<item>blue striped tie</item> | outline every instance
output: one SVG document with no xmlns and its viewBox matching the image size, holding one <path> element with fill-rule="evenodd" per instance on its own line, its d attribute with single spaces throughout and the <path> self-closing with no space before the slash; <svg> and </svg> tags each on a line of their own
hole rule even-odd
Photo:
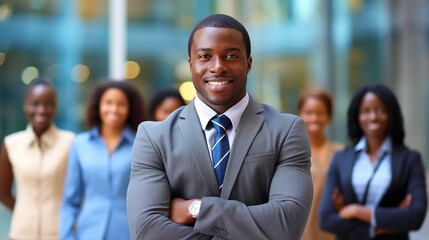
<svg viewBox="0 0 429 240">
<path fill-rule="evenodd" d="M 225 115 L 220 115 L 215 117 L 211 120 L 212 126 L 216 129 L 217 133 L 214 142 L 212 146 L 212 156 L 214 168 L 216 175 L 219 187 L 219 189 L 222 189 L 224 177 L 225 172 L 230 152 L 229 142 L 226 134 L 226 130 L 230 127 L 231 123 L 230 119 Z"/>
</svg>

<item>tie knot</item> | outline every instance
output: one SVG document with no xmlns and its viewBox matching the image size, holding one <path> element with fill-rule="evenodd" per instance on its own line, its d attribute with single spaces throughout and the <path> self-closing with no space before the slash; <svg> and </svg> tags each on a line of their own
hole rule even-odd
<svg viewBox="0 0 429 240">
<path fill-rule="evenodd" d="M 213 126 L 219 134 L 220 133 L 225 133 L 227 129 L 231 126 L 231 122 L 229 118 L 225 115 L 217 115 L 219 116 L 215 116 L 211 121 Z"/>
</svg>

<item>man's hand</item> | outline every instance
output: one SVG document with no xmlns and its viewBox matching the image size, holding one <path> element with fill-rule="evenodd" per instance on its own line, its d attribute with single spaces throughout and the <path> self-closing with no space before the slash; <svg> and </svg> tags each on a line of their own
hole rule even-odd
<svg viewBox="0 0 429 240">
<path fill-rule="evenodd" d="M 178 224 L 182 224 L 191 225 L 195 223 L 196 219 L 193 218 L 189 213 L 188 208 L 189 206 L 195 199 L 186 200 L 182 198 L 175 198 L 171 200 L 170 207 L 170 219 L 174 222 Z"/>
</svg>

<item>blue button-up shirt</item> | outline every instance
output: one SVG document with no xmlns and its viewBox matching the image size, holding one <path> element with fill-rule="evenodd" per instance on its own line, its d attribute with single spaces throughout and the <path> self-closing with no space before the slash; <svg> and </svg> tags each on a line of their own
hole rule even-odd
<svg viewBox="0 0 429 240">
<path fill-rule="evenodd" d="M 370 183 L 365 206 L 371 208 L 371 231 L 372 233 L 376 225 L 376 222 L 374 214 L 374 209 L 379 203 L 382 197 L 391 183 L 392 176 L 391 165 L 392 143 L 390 137 L 386 138 L 380 148 L 378 154 L 375 164 L 372 163 L 367 153 L 366 139 L 363 136 L 355 146 L 355 150 L 357 153 L 357 158 L 353 168 L 352 177 L 352 184 L 359 202 L 363 202 L 363 199 L 366 186 L 372 175 L 374 175 Z M 375 167 L 377 166 L 379 161 L 381 161 L 378 169 L 374 172 Z"/>
<path fill-rule="evenodd" d="M 110 154 L 104 141 L 100 135 L 98 129 L 95 128 L 90 131 L 79 134 L 73 142 L 70 151 L 63 204 L 61 211 L 60 224 L 60 239 L 130 239 L 129 232 L 126 208 L 126 196 L 129 180 L 131 164 L 132 146 L 136 134 L 129 128 L 125 128 L 121 134 L 121 139 L 119 144 L 114 151 Z"/>
</svg>

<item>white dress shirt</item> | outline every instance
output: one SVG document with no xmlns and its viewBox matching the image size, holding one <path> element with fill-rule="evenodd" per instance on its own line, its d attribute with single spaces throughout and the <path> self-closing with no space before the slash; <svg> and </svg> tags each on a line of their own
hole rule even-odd
<svg viewBox="0 0 429 240">
<path fill-rule="evenodd" d="M 207 144 L 208 149 L 211 156 L 211 147 L 213 143 L 215 137 L 217 133 L 215 129 L 213 128 L 206 129 L 209 122 L 213 117 L 217 115 L 216 111 L 215 111 L 207 105 L 200 99 L 196 96 L 194 101 L 197 114 L 198 114 L 202 129 L 205 133 Z M 224 113 L 232 122 L 232 128 L 228 128 L 226 132 L 229 141 L 230 149 L 232 149 L 233 143 L 237 129 L 239 125 L 242 115 L 249 102 L 249 96 L 247 92 L 246 95 L 236 104 L 229 109 Z"/>
</svg>

